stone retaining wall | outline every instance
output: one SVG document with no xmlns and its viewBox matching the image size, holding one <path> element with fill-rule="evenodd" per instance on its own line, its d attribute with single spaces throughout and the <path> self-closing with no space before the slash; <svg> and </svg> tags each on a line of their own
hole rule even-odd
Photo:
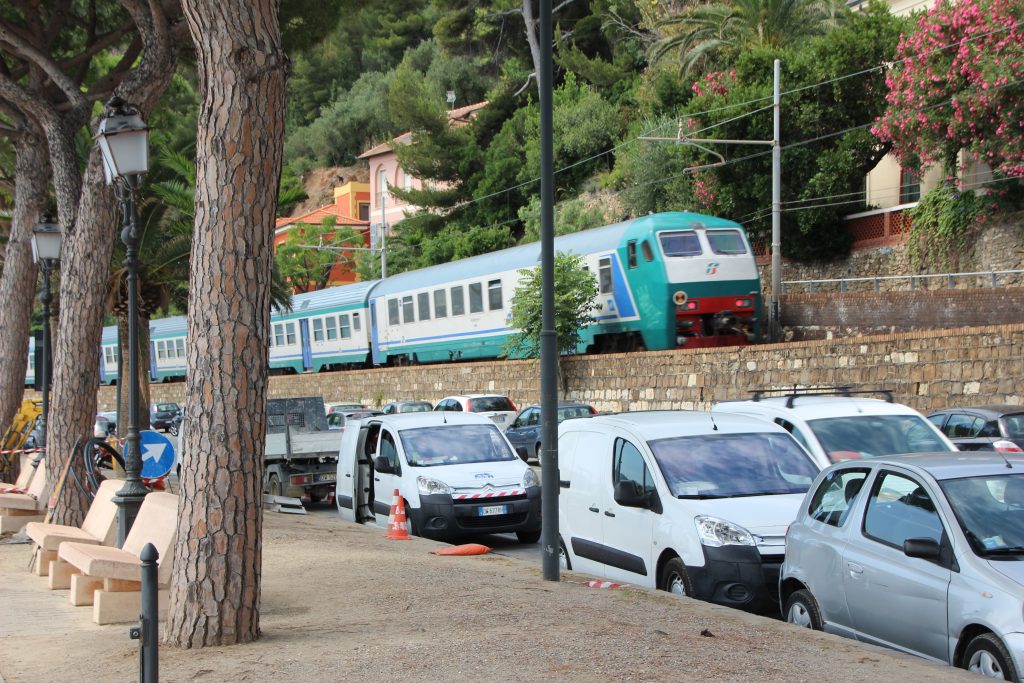
<svg viewBox="0 0 1024 683">
<path fill-rule="evenodd" d="M 855 388 L 885 388 L 893 390 L 895 399 L 925 412 L 948 406 L 999 403 L 1024 404 L 1024 323 L 952 330 L 919 331 L 873 336 L 718 349 L 699 349 L 565 358 L 563 365 L 568 386 L 567 399 L 588 401 L 604 412 L 664 408 L 707 409 L 716 401 L 744 397 L 751 389 L 796 386 L 849 385 Z M 509 395 L 519 407 L 539 401 L 539 364 L 532 361 L 485 362 L 389 368 L 271 378 L 270 397 L 321 396 L 327 401 L 358 400 L 375 405 L 403 398 L 436 401 L 446 395 L 465 392 L 495 392 Z M 151 385 L 153 401 L 183 401 L 185 383 Z M 99 392 L 100 410 L 114 409 L 115 388 L 103 386 Z"/>
</svg>

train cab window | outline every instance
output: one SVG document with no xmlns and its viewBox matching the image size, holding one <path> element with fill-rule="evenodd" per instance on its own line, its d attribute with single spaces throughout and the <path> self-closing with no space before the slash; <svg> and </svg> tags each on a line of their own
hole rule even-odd
<svg viewBox="0 0 1024 683">
<path fill-rule="evenodd" d="M 417 294 L 418 304 L 419 321 L 430 320 L 431 315 L 430 294 L 427 292 Z"/>
<path fill-rule="evenodd" d="M 612 268 L 611 257 L 604 257 L 599 260 L 599 291 L 601 295 L 613 292 Z"/>
<path fill-rule="evenodd" d="M 352 324 L 353 330 L 358 332 L 361 328 L 360 315 L 359 313 L 352 313 Z"/>
<path fill-rule="evenodd" d="M 465 313 L 464 297 L 464 291 L 462 286 L 450 287 L 451 299 L 451 313 L 453 316 L 462 315 Z"/>
<path fill-rule="evenodd" d="M 351 337 L 351 330 L 349 322 L 349 316 L 346 314 L 341 314 L 338 318 L 340 337 L 343 339 L 347 339 Z"/>
<path fill-rule="evenodd" d="M 318 318 L 312 320 L 313 338 L 314 342 L 324 342 L 323 320 Z"/>
<path fill-rule="evenodd" d="M 653 261 L 654 257 L 653 250 L 648 240 L 644 239 L 641 243 L 641 249 L 645 261 L 649 262 Z"/>
<path fill-rule="evenodd" d="M 334 316 L 329 316 L 325 318 L 326 337 L 330 341 L 337 340 L 337 318 Z"/>
<path fill-rule="evenodd" d="M 627 257 L 628 267 L 632 269 L 637 267 L 637 244 L 636 240 L 630 240 L 627 244 Z"/>
<path fill-rule="evenodd" d="M 469 299 L 470 313 L 482 313 L 483 309 L 482 283 L 473 283 L 468 286 L 469 292 Z"/>
<path fill-rule="evenodd" d="M 662 249 L 666 257 L 683 257 L 700 255 L 702 250 L 697 233 L 691 230 L 684 231 L 664 232 L 658 234 Z"/>
<path fill-rule="evenodd" d="M 713 253 L 723 255 L 740 255 L 748 253 L 742 236 L 738 230 L 713 230 L 706 233 L 708 241 Z"/>
<path fill-rule="evenodd" d="M 488 282 L 488 302 L 489 310 L 499 310 L 503 308 L 502 293 L 502 285 L 501 280 L 493 280 Z"/>
<path fill-rule="evenodd" d="M 415 314 L 412 295 L 402 297 L 402 320 L 404 324 L 415 322 Z"/>
<path fill-rule="evenodd" d="M 395 326 L 400 323 L 399 314 L 399 303 L 397 299 L 390 299 L 388 302 L 388 315 L 389 325 Z"/>
<path fill-rule="evenodd" d="M 434 318 L 442 318 L 447 317 L 446 298 L 446 293 L 444 289 L 438 289 L 433 291 L 434 309 Z"/>
</svg>

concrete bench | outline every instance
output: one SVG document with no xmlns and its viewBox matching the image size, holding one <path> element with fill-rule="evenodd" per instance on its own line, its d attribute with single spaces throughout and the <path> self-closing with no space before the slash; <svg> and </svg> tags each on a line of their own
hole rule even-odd
<svg viewBox="0 0 1024 683">
<path fill-rule="evenodd" d="M 162 613 L 166 608 L 168 593 L 166 587 L 170 577 L 171 561 L 176 535 L 178 496 L 164 492 L 152 492 L 146 496 L 135 521 L 122 548 L 70 542 L 61 543 L 58 549 L 58 560 L 51 564 L 51 586 L 62 587 L 65 580 L 70 591 L 69 601 L 74 605 L 92 605 L 94 622 L 98 624 L 129 622 L 138 619 L 141 603 L 141 552 L 146 543 L 153 543 L 159 555 L 158 583 L 161 587 L 159 594 L 159 608 Z"/>
<path fill-rule="evenodd" d="M 40 577 L 49 575 L 50 563 L 57 560 L 57 549 L 62 542 L 76 542 L 89 544 L 111 546 L 115 545 L 117 528 L 116 521 L 117 508 L 111 498 L 124 486 L 124 480 L 110 479 L 102 482 L 80 528 L 71 526 L 39 522 L 29 522 L 25 528 L 25 533 L 34 541 L 38 548 L 38 554 L 35 570 Z"/>
<path fill-rule="evenodd" d="M 46 510 L 47 503 L 45 496 L 47 485 L 47 478 L 45 470 L 45 465 L 42 461 L 36 469 L 36 473 L 32 477 L 26 493 L 0 493 L 0 533 L 15 532 L 19 531 L 28 523 L 34 521 L 42 521 Z"/>
</svg>

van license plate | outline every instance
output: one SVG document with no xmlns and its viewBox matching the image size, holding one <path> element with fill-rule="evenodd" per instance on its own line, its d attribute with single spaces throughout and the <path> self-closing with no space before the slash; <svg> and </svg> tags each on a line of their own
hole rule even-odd
<svg viewBox="0 0 1024 683">
<path fill-rule="evenodd" d="M 497 505 L 495 506 L 484 506 L 479 508 L 479 516 L 503 515 L 508 513 L 508 505 Z"/>
<path fill-rule="evenodd" d="M 337 473 L 320 473 L 315 476 L 315 481 L 319 483 L 336 482 Z"/>
</svg>

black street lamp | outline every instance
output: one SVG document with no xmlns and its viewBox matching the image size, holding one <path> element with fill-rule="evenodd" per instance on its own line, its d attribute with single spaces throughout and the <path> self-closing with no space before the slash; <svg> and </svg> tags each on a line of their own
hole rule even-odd
<svg viewBox="0 0 1024 683">
<path fill-rule="evenodd" d="M 41 367 L 36 369 L 41 372 L 42 413 L 39 422 L 39 434 L 36 447 L 45 448 L 47 441 L 47 427 L 52 351 L 50 319 L 51 315 L 50 307 L 53 299 L 50 284 L 50 274 L 59 262 L 62 242 L 62 232 L 59 225 L 52 220 L 48 215 L 35 227 L 32 237 L 32 251 L 33 259 L 40 269 L 43 277 L 42 291 L 39 298 L 42 304 L 43 324 Z"/>
<path fill-rule="evenodd" d="M 126 248 L 125 264 L 127 273 L 129 355 L 128 372 L 128 427 L 124 451 L 126 482 L 112 500 L 118 505 L 118 547 L 122 546 L 148 490 L 141 480 L 142 465 L 140 447 L 139 418 L 139 350 L 137 298 L 138 294 L 138 257 L 139 239 L 136 210 L 136 195 L 141 185 L 142 175 L 148 171 L 148 128 L 135 107 L 114 96 L 107 103 L 107 108 L 99 125 L 96 139 L 102 154 L 106 181 L 115 187 L 122 214 L 121 238 Z"/>
</svg>

